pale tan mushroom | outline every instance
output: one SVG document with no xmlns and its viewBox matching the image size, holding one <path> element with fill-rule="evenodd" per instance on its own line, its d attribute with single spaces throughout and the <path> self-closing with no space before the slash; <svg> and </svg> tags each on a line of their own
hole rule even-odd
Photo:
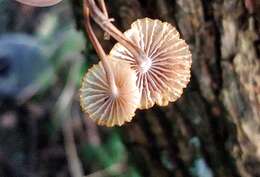
<svg viewBox="0 0 260 177">
<path fill-rule="evenodd" d="M 116 125 L 120 126 L 126 122 L 130 122 L 135 114 L 135 111 L 139 105 L 140 101 L 140 94 L 135 84 L 136 80 L 136 76 L 133 70 L 127 64 L 120 62 L 114 62 L 110 59 L 109 63 L 114 76 L 115 84 L 116 88 L 112 88 L 108 81 L 104 67 L 101 62 L 97 65 L 94 65 L 87 73 L 83 78 L 82 85 L 80 91 L 80 101 L 82 109 L 88 114 L 91 119 L 92 119 L 100 125 L 105 125 L 109 127 Z"/>
<path fill-rule="evenodd" d="M 141 104 L 140 109 L 146 109 L 151 107 L 156 103 L 162 106 L 174 101 L 181 96 L 183 90 L 187 85 L 190 79 L 191 55 L 188 45 L 180 37 L 179 33 L 171 24 L 164 22 L 164 23 L 159 20 L 154 20 L 147 18 L 137 20 L 137 21 L 132 24 L 130 29 L 124 33 L 126 37 L 142 50 L 145 54 L 141 62 L 136 59 L 128 49 L 118 42 L 110 52 L 111 57 L 120 61 L 125 61 L 130 64 L 137 74 L 137 85 L 142 93 Z"/>
<path fill-rule="evenodd" d="M 63 0 L 15 0 L 23 4 L 31 6 L 39 7 L 43 7 L 52 6 L 57 4 Z"/>
<path fill-rule="evenodd" d="M 179 33 L 177 31 L 171 24 L 157 20 L 153 20 L 148 18 L 138 20 L 132 24 L 131 29 L 122 34 L 107 18 L 100 10 L 97 6 L 94 0 L 86 0 L 90 9 L 91 15 L 96 22 L 103 30 L 107 32 L 119 42 L 110 52 L 111 58 L 117 59 L 117 61 L 124 61 L 130 64 L 137 74 L 137 84 L 142 95 L 141 100 L 140 109 L 147 109 L 151 107 L 156 103 L 160 105 L 164 106 L 180 97 L 185 87 L 186 87 L 190 79 L 190 70 L 192 61 L 191 58 L 191 54 L 187 45 L 184 40 L 180 39 Z"/>
<path fill-rule="evenodd" d="M 113 60 L 108 60 L 106 55 L 96 37 L 92 29 L 90 22 L 88 11 L 86 4 L 84 4 L 84 12 L 86 19 L 86 29 L 91 41 L 99 56 L 101 60 L 98 65 L 93 66 L 84 77 L 80 91 L 80 100 L 81 106 L 85 113 L 92 119 L 100 125 L 105 125 L 109 127 L 117 125 L 120 126 L 126 122 L 131 121 L 140 102 L 140 93 L 136 85 L 136 76 L 135 72 L 131 69 L 129 65 L 122 62 L 116 62 Z"/>
</svg>

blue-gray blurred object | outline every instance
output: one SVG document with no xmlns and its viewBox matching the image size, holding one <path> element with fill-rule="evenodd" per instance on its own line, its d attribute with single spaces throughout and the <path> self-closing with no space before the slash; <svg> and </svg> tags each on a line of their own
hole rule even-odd
<svg viewBox="0 0 260 177">
<path fill-rule="evenodd" d="M 31 94 L 28 92 L 33 92 L 39 88 L 38 80 L 41 80 L 42 74 L 51 71 L 48 71 L 50 67 L 46 58 L 43 54 L 39 44 L 36 39 L 27 35 L 21 34 L 8 34 L 0 37 L 0 97 L 9 97 L 14 98 L 19 97 L 23 94 Z"/>
</svg>

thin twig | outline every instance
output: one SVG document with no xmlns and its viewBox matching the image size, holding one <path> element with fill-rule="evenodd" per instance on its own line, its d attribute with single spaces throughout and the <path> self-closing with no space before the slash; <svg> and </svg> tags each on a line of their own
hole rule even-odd
<svg viewBox="0 0 260 177">
<path fill-rule="evenodd" d="M 110 65 L 108 62 L 107 56 L 104 51 L 101 45 L 96 37 L 94 33 L 90 22 L 90 18 L 89 9 L 86 3 L 86 1 L 84 1 L 83 8 L 84 15 L 85 19 L 85 27 L 89 37 L 96 51 L 100 58 L 106 72 L 106 75 L 110 86 L 113 92 L 116 93 L 117 91 L 117 89 L 114 78 L 114 74 L 113 73 Z"/>
<path fill-rule="evenodd" d="M 101 140 L 99 134 L 97 126 L 94 122 L 89 119 L 85 118 L 84 120 L 84 124 L 86 128 L 87 143 L 97 146 L 99 146 L 101 144 Z"/>
<path fill-rule="evenodd" d="M 104 0 L 98 0 L 99 5 L 102 10 L 102 11 L 107 18 L 108 19 L 109 19 L 108 14 L 108 13 Z M 104 39 L 106 40 L 110 40 L 110 35 L 105 31 L 104 35 Z M 112 18 L 111 20 L 113 20 Z"/>
<path fill-rule="evenodd" d="M 71 128 L 71 121 L 68 120 L 63 122 L 63 128 L 62 128 L 64 136 L 65 150 L 67 155 L 68 161 L 69 166 L 72 177 L 83 177 L 83 171 L 82 166 L 77 154 L 77 151 L 74 138 L 72 126 Z"/>
<path fill-rule="evenodd" d="M 79 61 L 74 63 L 70 69 L 68 80 L 57 102 L 54 111 L 55 109 L 55 117 L 60 118 L 61 123 L 64 136 L 65 148 L 66 153 L 69 167 L 71 176 L 74 177 L 83 177 L 84 175 L 82 166 L 78 156 L 74 139 L 73 131 L 71 125 L 70 126 L 72 114 L 71 113 L 71 107 L 73 99 L 74 94 L 75 96 L 76 88 L 76 84 L 74 78 L 76 71 L 77 73 L 81 64 Z"/>
<path fill-rule="evenodd" d="M 103 12 L 106 17 L 108 18 L 108 13 L 104 0 L 98 0 L 99 5 Z"/>
</svg>

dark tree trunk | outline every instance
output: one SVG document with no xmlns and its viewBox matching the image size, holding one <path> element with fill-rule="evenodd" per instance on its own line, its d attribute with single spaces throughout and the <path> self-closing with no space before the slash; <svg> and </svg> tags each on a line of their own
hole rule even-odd
<svg viewBox="0 0 260 177">
<path fill-rule="evenodd" d="M 131 23 L 138 18 L 146 17 L 157 18 L 174 24 L 189 45 L 193 55 L 192 74 L 191 82 L 180 99 L 166 107 L 155 107 L 147 111 L 138 111 L 133 123 L 119 128 L 131 158 L 131 162 L 142 172 L 143 176 L 160 177 L 175 176 L 179 177 L 202 176 L 198 169 L 204 169 L 203 174 L 207 177 L 213 176 L 218 177 L 253 177 L 260 176 L 260 56 L 260 20 L 258 0 L 168 0 L 110 0 L 106 2 L 110 17 L 115 18 L 115 24 L 123 31 L 129 28 Z M 74 0 L 74 4 L 78 25 L 82 30 L 82 17 L 78 11 L 80 4 L 76 5 L 78 1 Z M 111 44 L 104 42 L 105 48 L 110 48 Z"/>
</svg>

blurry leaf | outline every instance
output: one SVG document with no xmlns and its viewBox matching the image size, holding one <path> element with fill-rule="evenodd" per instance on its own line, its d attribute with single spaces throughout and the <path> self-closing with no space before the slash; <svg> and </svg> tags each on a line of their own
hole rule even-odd
<svg viewBox="0 0 260 177">
<path fill-rule="evenodd" d="M 85 61 L 82 65 L 81 69 L 80 70 L 80 76 L 78 81 L 77 82 L 77 86 L 80 86 L 82 78 L 83 78 L 86 73 L 88 68 L 88 65 Z"/>
<path fill-rule="evenodd" d="M 68 28 L 57 36 L 54 44 L 50 44 L 50 48 L 51 47 L 56 50 L 54 50 L 51 56 L 52 60 L 55 64 L 56 68 L 60 66 L 63 62 L 64 64 L 64 60 L 72 60 L 76 58 L 76 57 L 80 57 L 83 50 L 84 50 L 85 46 L 84 38 L 82 34 L 74 29 L 74 27 L 70 27 Z"/>
<path fill-rule="evenodd" d="M 117 134 L 112 133 L 109 137 L 107 141 L 107 142 L 102 145 L 97 147 L 95 146 L 90 145 L 86 145 L 82 148 L 82 152 L 83 160 L 88 161 L 85 163 L 87 163 L 99 166 L 99 168 L 104 168 L 108 167 L 125 159 L 126 153 L 125 151 L 122 143 L 121 140 Z"/>
<path fill-rule="evenodd" d="M 129 167 L 127 171 L 128 172 L 124 172 L 126 173 L 119 175 L 121 176 L 116 176 L 119 177 L 142 177 L 138 172 L 136 168 L 132 167 Z"/>
<path fill-rule="evenodd" d="M 22 34 L 8 34 L 0 37 L 0 62 L 1 66 L 0 71 L 0 95 L 15 97 L 26 97 L 31 95 L 35 93 L 49 84 L 54 75 L 52 68 L 47 59 L 44 55 L 42 51 L 38 41 L 32 37 Z"/>
<path fill-rule="evenodd" d="M 70 66 L 71 64 L 72 63 L 79 62 L 81 66 L 78 69 L 73 75 L 75 82 L 77 86 L 80 84 L 82 78 L 86 71 L 88 66 L 87 65 L 87 64 L 83 62 L 85 61 L 83 57 L 82 51 L 84 51 L 85 46 L 85 42 L 83 34 L 80 32 L 75 30 L 73 26 L 69 26 L 64 29 L 60 30 L 55 36 L 55 32 L 49 36 L 51 38 L 44 41 L 44 37 L 42 39 L 45 44 L 45 53 L 49 54 L 50 62 L 54 64 L 53 65 L 56 71 L 56 72 L 61 69 L 64 71 L 68 69 L 68 67 L 62 68 L 65 66 Z M 66 73 L 64 73 L 63 77 L 65 81 L 66 79 Z"/>
<path fill-rule="evenodd" d="M 70 75 L 68 79 L 68 80 L 72 80 L 76 86 L 80 83 L 81 79 L 82 69 L 84 65 L 84 63 L 83 65 L 84 61 L 79 55 L 79 59 L 78 59 L 72 63 L 73 67 L 71 68 L 72 70 Z"/>
<path fill-rule="evenodd" d="M 120 136 L 115 133 L 112 133 L 109 138 L 108 142 L 106 143 L 105 147 L 110 155 L 110 157 L 114 163 L 124 159 L 125 157 L 125 152 L 126 154 L 124 147 L 124 146 L 120 138 Z"/>
<path fill-rule="evenodd" d="M 100 168 L 104 168 L 108 166 L 112 163 L 110 159 L 108 154 L 102 146 L 98 147 L 89 145 L 87 145 L 83 147 L 82 151 L 83 159 L 88 163 L 93 165 L 94 166 L 98 166 Z"/>
<path fill-rule="evenodd" d="M 56 14 L 50 13 L 48 13 L 43 17 L 42 22 L 39 26 L 38 29 L 36 36 L 41 40 L 43 40 L 48 41 L 53 40 L 53 36 L 57 27 L 58 27 L 58 18 Z"/>
</svg>

